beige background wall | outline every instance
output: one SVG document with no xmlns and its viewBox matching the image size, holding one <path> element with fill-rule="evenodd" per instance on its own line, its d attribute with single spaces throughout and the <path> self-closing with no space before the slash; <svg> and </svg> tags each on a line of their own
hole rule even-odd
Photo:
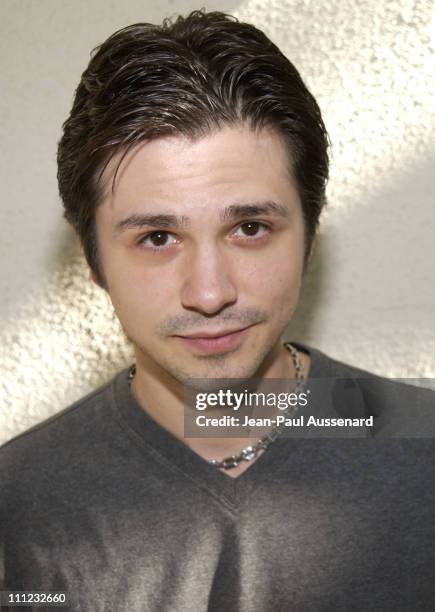
<svg viewBox="0 0 435 612">
<path fill-rule="evenodd" d="M 333 144 L 332 176 L 329 187 L 329 207 L 324 217 L 319 243 L 298 313 L 288 335 L 324 350 L 330 355 L 384 375 L 400 377 L 435 377 L 435 317 L 434 90 L 433 83 L 434 9 L 431 1 L 328 0 L 261 0 L 203 2 L 199 5 L 187 0 L 116 2 L 112 0 L 2 0 L 0 7 L 1 116 L 0 371 L 0 441 L 5 440 L 71 403 L 103 382 L 131 360 L 131 349 L 126 345 L 105 295 L 90 283 L 75 240 L 63 220 L 57 192 L 55 156 L 60 127 L 71 106 L 73 92 L 89 58 L 89 51 L 115 30 L 137 21 L 159 22 L 163 17 L 201 7 L 224 10 L 263 28 L 297 66 L 322 107 Z"/>
</svg>

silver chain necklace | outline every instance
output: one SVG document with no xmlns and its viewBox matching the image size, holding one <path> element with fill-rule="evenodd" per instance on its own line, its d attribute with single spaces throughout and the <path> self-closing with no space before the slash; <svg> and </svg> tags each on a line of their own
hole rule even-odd
<svg viewBox="0 0 435 612">
<path fill-rule="evenodd" d="M 221 460 L 209 459 L 208 462 L 219 469 L 223 469 L 227 470 L 237 467 L 243 461 L 250 461 L 255 458 L 263 449 L 264 451 L 283 433 L 285 426 L 281 425 L 275 427 L 267 434 L 260 439 L 254 444 L 246 447 L 237 455 L 232 455 Z M 295 390 L 296 393 L 302 389 L 305 382 L 304 377 L 304 369 L 297 350 L 289 343 L 284 343 L 284 347 L 289 351 L 292 357 L 295 371 L 297 384 Z M 129 369 L 128 380 L 130 386 L 136 372 L 136 366 L 134 365 Z M 296 411 L 295 407 L 290 406 L 281 412 L 284 417 L 288 416 Z"/>
</svg>

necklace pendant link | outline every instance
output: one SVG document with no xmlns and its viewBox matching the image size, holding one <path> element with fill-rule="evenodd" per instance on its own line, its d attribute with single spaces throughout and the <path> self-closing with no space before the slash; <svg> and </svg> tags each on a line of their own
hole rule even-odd
<svg viewBox="0 0 435 612">
<path fill-rule="evenodd" d="M 239 461 L 237 457 L 233 455 L 227 458 L 226 458 L 220 462 L 220 466 L 224 469 L 230 469 L 238 466 L 239 465 Z"/>
<path fill-rule="evenodd" d="M 257 450 L 252 446 L 248 446 L 242 450 L 240 454 L 243 460 L 250 461 L 257 456 Z"/>
<path fill-rule="evenodd" d="M 259 441 L 259 447 L 263 449 L 264 450 L 266 450 L 272 442 L 272 440 L 265 436 L 264 438 Z"/>
</svg>

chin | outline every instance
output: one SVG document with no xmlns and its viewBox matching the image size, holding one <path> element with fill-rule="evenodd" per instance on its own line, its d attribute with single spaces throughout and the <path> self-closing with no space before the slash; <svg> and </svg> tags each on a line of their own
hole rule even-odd
<svg viewBox="0 0 435 612">
<path fill-rule="evenodd" d="M 183 385 L 189 392 L 216 392 L 220 390 L 234 389 L 243 386 L 244 379 L 237 379 L 235 382 L 232 378 L 222 378 L 187 378 L 183 381 Z"/>
<path fill-rule="evenodd" d="M 214 358 L 186 360 L 180 363 L 179 368 L 173 361 L 167 370 L 170 374 L 186 387 L 193 390 L 213 390 L 221 388 L 233 388 L 242 384 L 257 375 L 260 366 L 263 361 L 262 355 L 256 355 L 256 358 L 252 358 L 248 361 L 243 354 L 238 355 L 234 352 L 215 356 Z"/>
</svg>

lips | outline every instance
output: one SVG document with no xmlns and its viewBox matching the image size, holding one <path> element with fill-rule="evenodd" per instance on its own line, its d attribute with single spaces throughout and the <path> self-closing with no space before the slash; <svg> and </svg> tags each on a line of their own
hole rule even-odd
<svg viewBox="0 0 435 612">
<path fill-rule="evenodd" d="M 176 336 L 184 345 L 195 353 L 204 355 L 209 354 L 220 354 L 236 350 L 242 343 L 252 326 L 234 330 L 224 330 L 213 332 L 198 332 L 185 336 Z"/>
<path fill-rule="evenodd" d="M 188 338 L 217 338 L 231 334 L 241 331 L 247 328 L 238 328 L 236 329 L 232 329 L 224 330 L 213 332 L 207 331 L 201 332 L 197 332 L 193 334 L 186 334 L 179 337 Z"/>
</svg>

